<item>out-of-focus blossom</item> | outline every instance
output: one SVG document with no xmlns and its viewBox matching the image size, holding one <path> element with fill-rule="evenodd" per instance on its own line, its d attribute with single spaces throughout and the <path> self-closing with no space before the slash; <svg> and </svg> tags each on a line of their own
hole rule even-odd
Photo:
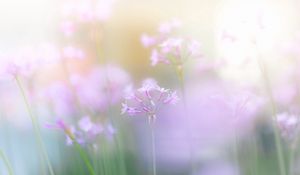
<svg viewBox="0 0 300 175">
<path fill-rule="evenodd" d="M 96 138 L 102 134 L 106 137 L 106 138 L 111 139 L 115 133 L 115 129 L 113 127 L 110 123 L 105 123 L 105 124 L 93 122 L 89 116 L 84 116 L 78 121 L 77 126 L 71 126 L 73 125 L 68 126 L 62 119 L 58 119 L 54 124 L 48 123 L 45 126 L 50 129 L 56 129 L 63 130 L 66 135 L 66 144 L 68 145 L 72 145 L 75 141 L 80 144 L 83 145 L 91 144 L 95 144 L 96 140 Z"/>
<path fill-rule="evenodd" d="M 69 59 L 84 59 L 86 55 L 85 55 L 84 51 L 79 48 L 78 48 L 71 46 L 65 46 L 67 47 L 63 48 L 63 57 Z"/>
<path fill-rule="evenodd" d="M 298 116 L 286 113 L 281 113 L 276 115 L 276 121 L 280 130 L 282 136 L 290 140 L 292 140 L 296 138 L 299 132 L 299 127 L 300 121 Z"/>
<path fill-rule="evenodd" d="M 183 102 L 178 103 L 176 108 L 169 107 L 162 110 L 160 115 L 165 116 L 158 119 L 156 130 L 158 134 L 156 143 L 158 152 L 158 158 L 167 162 L 171 160 L 174 162 L 184 162 L 190 160 L 190 154 L 189 139 L 190 137 L 194 148 L 202 148 L 198 150 L 201 153 L 209 151 L 213 152 L 219 149 L 223 146 L 231 142 L 235 134 L 242 136 L 252 131 L 256 120 L 265 102 L 263 98 L 259 96 L 251 89 L 246 88 L 242 89 L 236 87 L 227 82 L 211 81 L 211 80 L 207 82 L 195 83 L 186 86 L 186 111 Z M 187 130 L 189 130 L 189 137 L 187 135 Z M 169 145 L 173 145 L 172 149 Z M 200 157 L 202 154 L 198 153 Z"/>
<path fill-rule="evenodd" d="M 175 66 L 181 66 L 190 58 L 200 58 L 203 56 L 201 52 L 201 46 L 199 42 L 193 39 L 189 39 L 180 37 L 175 37 L 171 35 L 173 31 L 181 26 L 181 22 L 177 19 L 173 19 L 173 20 L 163 23 L 158 27 L 159 34 L 152 36 L 146 34 L 142 34 L 141 38 L 141 42 L 145 48 L 153 47 L 152 48 L 151 54 L 150 58 L 152 67 L 158 64 L 158 63 L 171 64 Z"/>
<path fill-rule="evenodd" d="M 150 36 L 147 34 L 142 34 L 141 38 L 141 42 L 145 48 L 151 47 L 152 46 L 156 44 L 157 40 L 154 36 Z"/>
<path fill-rule="evenodd" d="M 84 106 L 94 111 L 104 111 L 110 105 L 116 104 L 121 100 L 122 96 L 123 89 L 127 86 L 130 81 L 130 77 L 125 71 L 118 67 L 113 65 L 106 65 L 106 66 L 94 68 L 89 74 L 83 77 L 79 76 L 75 78 L 73 76 L 72 80 L 76 89 L 80 103 Z"/>
<path fill-rule="evenodd" d="M 41 94 L 40 94 L 42 99 L 46 100 L 48 103 L 52 108 L 54 112 L 57 116 L 70 116 L 74 115 L 76 110 L 75 106 L 74 97 L 71 90 L 67 85 L 62 82 L 54 82 L 53 84 L 49 85 L 46 89 L 42 90 Z"/>
<path fill-rule="evenodd" d="M 177 103 L 178 99 L 176 92 L 177 91 L 172 91 L 169 89 L 167 89 L 159 87 L 156 81 L 152 79 L 148 79 L 143 82 L 143 83 L 142 87 L 128 94 L 126 94 L 124 103 L 122 103 L 122 114 L 127 114 L 131 116 L 142 115 L 148 116 L 150 120 L 154 120 L 155 119 L 158 112 L 164 105 L 172 105 Z"/>
<path fill-rule="evenodd" d="M 23 47 L 12 52 L 0 53 L 0 62 L 1 60 L 0 69 L 0 77 L 23 76 L 28 77 L 30 76 L 37 71 L 42 67 L 51 64 L 55 63 L 60 60 L 61 56 L 61 55 L 58 48 L 52 43 L 44 43 L 34 46 L 29 46 Z"/>
<path fill-rule="evenodd" d="M 93 20 L 104 21 L 106 21 L 111 15 L 112 11 L 112 7 L 114 3 L 114 0 L 95 0 L 97 1 L 89 0 L 78 0 L 76 1 L 68 1 L 64 3 L 62 10 L 62 15 L 65 17 L 74 17 L 80 20 L 80 21 L 89 22 Z"/>
<path fill-rule="evenodd" d="M 198 42 L 199 41 L 180 38 L 167 38 L 166 40 L 161 43 L 157 49 L 152 50 L 151 58 L 152 66 L 154 66 L 159 63 L 171 64 L 176 66 L 181 65 L 183 65 L 188 59 L 193 58 L 201 58 L 202 56 L 200 43 Z"/>
<path fill-rule="evenodd" d="M 158 27 L 158 32 L 160 32 L 162 34 L 167 34 L 171 33 L 174 29 L 181 27 L 181 23 L 182 24 L 180 20 L 174 18 L 174 19 L 171 20 L 160 24 L 159 29 Z"/>
<path fill-rule="evenodd" d="M 75 26 L 73 22 L 71 21 L 63 21 L 61 25 L 61 30 L 66 37 L 71 37 L 75 31 Z"/>
<path fill-rule="evenodd" d="M 90 134 L 91 135 L 96 135 L 100 133 L 104 130 L 102 126 L 99 124 L 94 124 L 91 120 L 89 116 L 85 116 L 79 120 L 78 125 L 81 130 Z"/>
</svg>

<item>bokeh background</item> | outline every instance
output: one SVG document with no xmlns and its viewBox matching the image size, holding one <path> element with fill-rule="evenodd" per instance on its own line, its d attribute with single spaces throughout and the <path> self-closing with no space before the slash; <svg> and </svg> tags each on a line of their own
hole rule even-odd
<svg viewBox="0 0 300 175">
<path fill-rule="evenodd" d="M 299 112 L 297 85 L 299 78 L 298 70 L 300 18 L 300 2 L 296 0 L 141 0 L 115 0 L 112 4 L 109 19 L 98 22 L 79 22 L 74 19 L 75 31 L 71 37 L 65 36 L 62 29 L 66 19 L 63 13 L 65 0 L 0 0 L 0 63 L 13 59 L 12 55 L 36 52 L 50 60 L 56 58 L 51 49 L 60 49 L 70 45 L 81 48 L 85 51 L 85 59 L 68 59 L 64 65 L 60 63 L 45 65 L 33 74 L 30 80 L 24 83 L 30 97 L 31 105 L 38 116 L 43 138 L 52 163 L 57 174 L 85 174 L 84 165 L 73 148 L 65 144 L 64 134 L 44 127 L 46 123 L 55 121 L 57 116 L 47 109 L 44 101 L 39 98 L 39 92 L 57 82 L 69 83 L 67 72 L 84 76 L 97 65 L 111 64 L 120 66 L 129 74 L 133 83 L 138 85 L 144 78 L 153 77 L 163 86 L 180 91 L 176 74 L 170 67 L 163 65 L 151 67 L 150 50 L 143 47 L 140 38 L 143 33 L 153 34 L 157 33 L 157 27 L 163 22 L 176 18 L 183 22 L 177 34 L 198 40 L 201 44 L 201 49 L 207 62 L 226 61 L 226 66 L 210 72 L 201 70 L 201 62 L 189 62 L 186 66 L 186 80 L 187 96 L 190 104 L 201 104 L 205 111 L 199 110 L 196 106 L 190 105 L 191 120 L 195 121 L 192 127 L 193 148 L 189 147 L 182 119 L 183 111 L 164 110 L 157 122 L 157 166 L 159 174 L 227 175 L 252 174 L 253 161 L 258 164 L 259 174 L 278 174 L 272 129 L 270 125 L 270 106 L 256 113 L 256 117 L 241 121 L 239 127 L 234 127 L 241 135 L 239 153 L 243 171 L 236 171 L 238 166 L 232 160 L 232 133 L 231 122 L 221 117 L 228 108 L 220 103 L 221 99 L 203 100 L 204 98 L 226 89 L 226 95 L 234 102 L 235 96 L 242 97 L 241 89 L 248 88 L 255 89 L 256 96 L 261 97 L 267 96 L 261 74 L 255 58 L 260 55 L 268 67 L 268 73 L 275 99 L 279 104 L 279 111 Z M 38 153 L 30 118 L 26 112 L 25 106 L 15 81 L 1 76 L 0 87 L 0 147 L 9 159 L 16 175 L 43 174 L 43 165 Z M 118 103 L 111 109 L 111 114 L 119 127 L 117 131 L 121 138 L 122 146 L 121 151 L 125 161 L 127 174 L 135 175 L 149 174 L 150 146 L 147 119 L 140 117 L 132 118 L 120 115 L 122 103 Z M 189 168 L 190 149 L 196 150 L 195 154 L 197 167 L 195 172 L 190 173 Z M 254 36 L 259 46 L 259 54 L 251 44 Z M 0 161 L 0 174 L 7 174 L 4 164 Z M 269 103 L 265 99 L 261 99 L 252 106 Z M 252 146 L 253 137 L 258 143 L 258 149 Z M 106 159 L 113 159 L 115 155 L 111 154 Z M 231 36 L 224 39 L 224 32 Z M 64 98 L 59 93 L 56 98 Z M 199 115 L 208 117 L 202 119 Z M 180 102 L 178 108 L 183 107 Z"/>
</svg>

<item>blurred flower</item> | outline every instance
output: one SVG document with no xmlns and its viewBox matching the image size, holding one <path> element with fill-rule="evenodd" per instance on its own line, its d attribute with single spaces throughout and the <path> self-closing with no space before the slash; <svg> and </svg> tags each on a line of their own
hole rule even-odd
<svg viewBox="0 0 300 175">
<path fill-rule="evenodd" d="M 141 38 L 141 42 L 145 48 L 153 47 L 152 48 L 151 54 L 150 58 L 152 67 L 158 64 L 158 63 L 171 64 L 175 66 L 181 66 L 190 58 L 199 58 L 203 56 L 201 52 L 201 46 L 199 42 L 193 39 L 187 39 L 179 37 L 173 37 L 170 33 L 181 26 L 181 22 L 177 19 L 173 19 L 161 24 L 158 29 L 159 33 L 158 35 L 151 36 L 146 34 L 142 34 Z"/>
<path fill-rule="evenodd" d="M 176 66 L 181 65 L 182 65 L 190 58 L 200 58 L 202 57 L 200 44 L 199 42 L 195 40 L 191 40 L 180 38 L 168 38 L 162 42 L 159 46 L 158 48 L 152 50 L 151 59 L 152 63 L 152 67 L 159 63 L 171 64 Z"/>
<path fill-rule="evenodd" d="M 158 32 L 160 32 L 162 34 L 167 34 L 171 33 L 174 29 L 181 27 L 181 21 L 178 19 L 175 18 L 171 20 L 160 24 L 159 29 L 158 27 Z"/>
<path fill-rule="evenodd" d="M 61 25 L 61 30 L 66 37 L 68 37 L 72 36 L 75 31 L 75 27 L 73 22 L 71 21 L 63 21 Z"/>
<path fill-rule="evenodd" d="M 78 121 L 77 125 L 78 127 L 74 126 L 70 126 L 66 125 L 64 121 L 62 119 L 58 119 L 54 124 L 48 123 L 45 126 L 46 128 L 63 130 L 66 135 L 66 144 L 68 145 L 72 145 L 75 141 L 81 145 L 94 144 L 97 142 L 96 138 L 102 134 L 108 139 L 111 139 L 115 133 L 115 129 L 113 127 L 110 123 L 106 123 L 105 125 L 98 123 L 92 122 L 91 118 L 88 116 L 84 116 Z"/>
<path fill-rule="evenodd" d="M 71 116 L 75 115 L 76 110 L 75 105 L 74 98 L 71 90 L 67 85 L 62 82 L 54 82 L 43 90 L 42 90 L 40 94 L 41 98 L 45 100 L 52 108 L 55 115 L 60 116 Z"/>
<path fill-rule="evenodd" d="M 276 115 L 276 121 L 280 130 L 282 136 L 290 140 L 292 140 L 296 138 L 299 132 L 299 125 L 300 121 L 298 116 L 289 114 L 287 113 L 280 113 Z"/>
<path fill-rule="evenodd" d="M 44 43 L 34 46 L 29 46 L 23 47 L 12 52 L 0 53 L 0 76 L 2 77 L 21 76 L 29 77 L 33 74 L 43 66 L 46 66 L 50 64 L 55 63 L 61 58 L 61 55 L 58 48 L 52 43 Z"/>
<path fill-rule="evenodd" d="M 186 110 L 182 101 L 179 102 L 176 108 L 169 107 L 162 109 L 160 115 L 164 116 L 163 118 L 159 118 L 156 125 L 157 137 L 157 142 L 158 158 L 166 162 L 170 161 L 174 162 L 183 163 L 190 159 L 190 153 L 189 138 L 191 138 L 193 142 L 194 151 L 200 152 L 197 156 L 207 155 L 208 152 L 216 152 L 231 142 L 235 135 L 242 137 L 250 132 L 254 129 L 255 122 L 265 102 L 263 98 L 257 95 L 255 91 L 249 88 L 244 88 L 235 86 L 228 82 L 212 80 L 207 80 L 209 81 L 199 83 L 193 80 L 190 84 L 186 84 Z M 187 137 L 187 130 L 190 130 L 189 137 Z"/>
<path fill-rule="evenodd" d="M 62 10 L 62 14 L 65 18 L 70 17 L 74 17 L 84 22 L 89 22 L 93 20 L 104 21 L 106 21 L 111 15 L 112 11 L 112 7 L 114 3 L 114 0 L 97 0 L 95 1 L 91 0 L 87 0 L 81 1 L 83 0 L 80 0 L 76 1 L 66 1 L 63 6 Z"/>
<path fill-rule="evenodd" d="M 93 111 L 102 112 L 110 105 L 113 105 L 121 101 L 123 89 L 127 86 L 130 81 L 130 77 L 125 71 L 118 67 L 113 65 L 106 65 L 106 66 L 94 68 L 85 76 L 73 76 L 72 79 L 75 88 L 81 105 Z"/>
<path fill-rule="evenodd" d="M 85 56 L 84 50 L 83 52 L 80 48 L 76 48 L 72 46 L 67 46 L 63 48 L 63 54 L 62 54 L 64 58 L 71 59 L 84 59 L 86 55 Z"/>
<path fill-rule="evenodd" d="M 148 79 L 143 82 L 143 83 L 142 87 L 134 91 L 128 93 L 125 97 L 125 101 L 122 105 L 122 114 L 126 113 L 131 116 L 141 115 L 145 115 L 150 118 L 148 119 L 153 121 L 156 117 L 157 113 L 163 105 L 176 104 L 178 100 L 178 99 L 177 95 L 175 91 L 174 92 L 169 89 L 167 89 L 159 87 L 156 81 L 152 79 Z"/>
<path fill-rule="evenodd" d="M 141 38 L 141 42 L 145 48 L 151 47 L 151 46 L 155 45 L 157 41 L 155 37 L 147 35 L 148 34 L 142 34 Z"/>
</svg>

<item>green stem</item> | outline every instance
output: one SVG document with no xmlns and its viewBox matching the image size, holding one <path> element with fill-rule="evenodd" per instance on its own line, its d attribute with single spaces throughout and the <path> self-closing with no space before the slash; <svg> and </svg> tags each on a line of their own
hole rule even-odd
<svg viewBox="0 0 300 175">
<path fill-rule="evenodd" d="M 294 175 L 294 161 L 296 160 L 294 160 L 297 153 L 296 153 L 298 145 L 299 138 L 297 136 L 296 138 L 291 144 L 290 148 L 289 163 L 289 173 L 290 175 Z"/>
<path fill-rule="evenodd" d="M 191 123 L 187 108 L 187 104 L 186 97 L 184 81 L 184 74 L 183 65 L 178 65 L 174 67 L 177 75 L 178 81 L 179 79 L 180 88 L 182 96 L 183 105 L 184 109 L 184 113 L 186 114 L 186 119 L 185 123 L 186 127 L 186 134 L 188 139 L 190 150 L 190 164 L 191 170 L 190 174 L 192 174 L 194 173 L 196 168 L 195 161 L 194 162 L 195 158 L 194 150 L 193 141 L 191 137 L 192 134 L 191 129 Z"/>
<path fill-rule="evenodd" d="M 238 138 L 235 130 L 234 135 L 234 139 L 233 137 L 234 141 L 233 148 L 234 155 L 234 159 L 238 168 L 237 167 L 237 172 L 235 173 L 239 174 L 240 163 L 239 162 L 239 155 L 238 142 Z"/>
<path fill-rule="evenodd" d="M 8 174 L 10 175 L 14 175 L 11 164 L 10 163 L 8 159 L 5 155 L 3 151 L 1 149 L 0 151 L 0 156 L 4 162 L 6 167 L 8 171 Z"/>
<path fill-rule="evenodd" d="M 152 171 L 153 175 L 156 175 L 156 154 L 155 139 L 155 133 L 154 122 L 153 120 L 150 124 L 151 130 L 151 138 L 152 154 Z"/>
<path fill-rule="evenodd" d="M 41 134 L 40 132 L 40 128 L 37 120 L 33 113 L 29 104 L 29 102 L 25 94 L 25 90 L 24 90 L 18 77 L 16 75 L 15 78 L 16 81 L 22 96 L 28 113 L 31 119 L 32 124 L 34 128 L 34 130 L 35 136 L 39 146 L 41 152 L 44 159 L 45 160 L 48 167 L 48 169 L 51 175 L 55 175 L 54 171 L 51 164 L 47 153 L 46 150 L 44 143 L 42 140 Z"/>
<path fill-rule="evenodd" d="M 257 60 L 265 85 L 266 90 L 270 100 L 272 113 L 273 118 L 275 118 L 277 113 L 277 109 L 274 98 L 273 97 L 271 89 L 270 81 L 267 73 L 266 66 L 261 58 L 261 57 L 259 54 L 259 50 L 257 45 L 255 41 L 255 46 L 257 50 L 258 53 Z M 277 155 L 277 159 L 279 166 L 280 174 L 282 175 L 286 175 L 286 167 L 284 162 L 284 158 L 283 154 L 282 145 L 279 135 L 279 131 L 277 126 L 275 122 L 272 122 L 272 124 L 274 131 L 274 136 L 276 149 Z"/>
<path fill-rule="evenodd" d="M 81 147 L 80 144 L 79 144 L 74 140 L 75 147 L 79 153 L 82 159 L 86 165 L 90 174 L 92 175 L 96 175 L 96 173 L 94 171 L 93 167 L 88 158 L 88 157 L 84 151 Z"/>
</svg>

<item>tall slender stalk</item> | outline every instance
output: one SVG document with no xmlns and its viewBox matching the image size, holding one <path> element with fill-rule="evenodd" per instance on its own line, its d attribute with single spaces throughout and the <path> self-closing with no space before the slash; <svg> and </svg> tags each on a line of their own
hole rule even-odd
<svg viewBox="0 0 300 175">
<path fill-rule="evenodd" d="M 95 171 L 94 171 L 93 167 L 88 158 L 88 157 L 84 151 L 81 147 L 80 144 L 77 143 L 76 140 L 72 139 L 74 141 L 75 145 L 75 147 L 79 153 L 82 159 L 86 165 L 90 174 L 92 175 L 96 175 Z"/>
<path fill-rule="evenodd" d="M 299 137 L 296 137 L 294 141 L 291 143 L 290 148 L 289 163 L 289 175 L 294 175 L 294 165 L 295 157 L 297 153 L 296 151 L 297 151 L 298 144 L 299 140 Z"/>
<path fill-rule="evenodd" d="M 1 149 L 0 152 L 0 156 L 4 163 L 7 169 L 9 175 L 14 175 L 12 167 L 8 159 L 5 155 L 3 151 Z"/>
<path fill-rule="evenodd" d="M 184 107 L 184 112 L 186 115 L 185 126 L 186 124 L 186 133 L 188 140 L 190 151 L 189 150 L 190 158 L 190 164 L 191 168 L 190 172 L 192 175 L 195 171 L 196 167 L 195 162 L 195 158 L 194 149 L 191 133 L 192 135 L 191 128 L 191 123 L 187 107 L 186 94 L 185 89 L 184 78 L 184 74 L 183 65 L 178 65 L 174 67 L 177 75 L 178 80 L 180 85 L 180 89 L 182 94 L 182 99 Z"/>
<path fill-rule="evenodd" d="M 234 137 L 233 140 L 234 144 L 233 142 L 233 148 L 234 160 L 236 164 L 237 168 L 238 167 L 236 171 L 237 171 L 236 174 L 239 174 L 240 163 L 239 160 L 239 154 L 238 141 L 238 137 L 235 129 L 234 133 Z"/>
<path fill-rule="evenodd" d="M 157 171 L 156 168 L 156 153 L 155 138 L 155 130 L 154 121 L 150 121 L 149 123 L 151 131 L 151 141 L 152 157 L 152 171 L 153 175 L 154 175 L 158 174 L 155 172 Z"/>
<path fill-rule="evenodd" d="M 256 40 L 254 44 L 255 46 L 257 51 L 258 57 L 257 55 L 257 60 L 264 82 L 267 93 L 268 94 L 271 105 L 271 109 L 273 118 L 275 118 L 277 113 L 277 109 L 274 98 L 273 97 L 272 91 L 269 78 L 268 75 L 266 66 L 263 61 L 261 57 L 257 43 L 257 41 Z M 282 175 L 286 175 L 287 171 L 286 170 L 286 166 L 284 161 L 284 157 L 282 148 L 282 144 L 280 139 L 279 132 L 278 128 L 275 122 L 272 122 L 272 127 L 273 125 L 275 143 L 277 155 L 277 159 L 279 167 L 280 173 Z"/>
<path fill-rule="evenodd" d="M 28 100 L 26 96 L 25 91 L 23 88 L 21 83 L 18 77 L 19 76 L 15 76 L 15 79 L 19 88 L 20 91 L 26 107 L 28 113 L 31 119 L 32 124 L 34 128 L 34 131 L 37 142 L 40 150 L 43 157 L 46 162 L 48 169 L 51 175 L 55 175 L 55 174 L 49 159 L 48 154 L 45 147 L 44 143 L 41 136 L 39 124 L 37 119 L 34 115 L 32 111 Z"/>
</svg>

